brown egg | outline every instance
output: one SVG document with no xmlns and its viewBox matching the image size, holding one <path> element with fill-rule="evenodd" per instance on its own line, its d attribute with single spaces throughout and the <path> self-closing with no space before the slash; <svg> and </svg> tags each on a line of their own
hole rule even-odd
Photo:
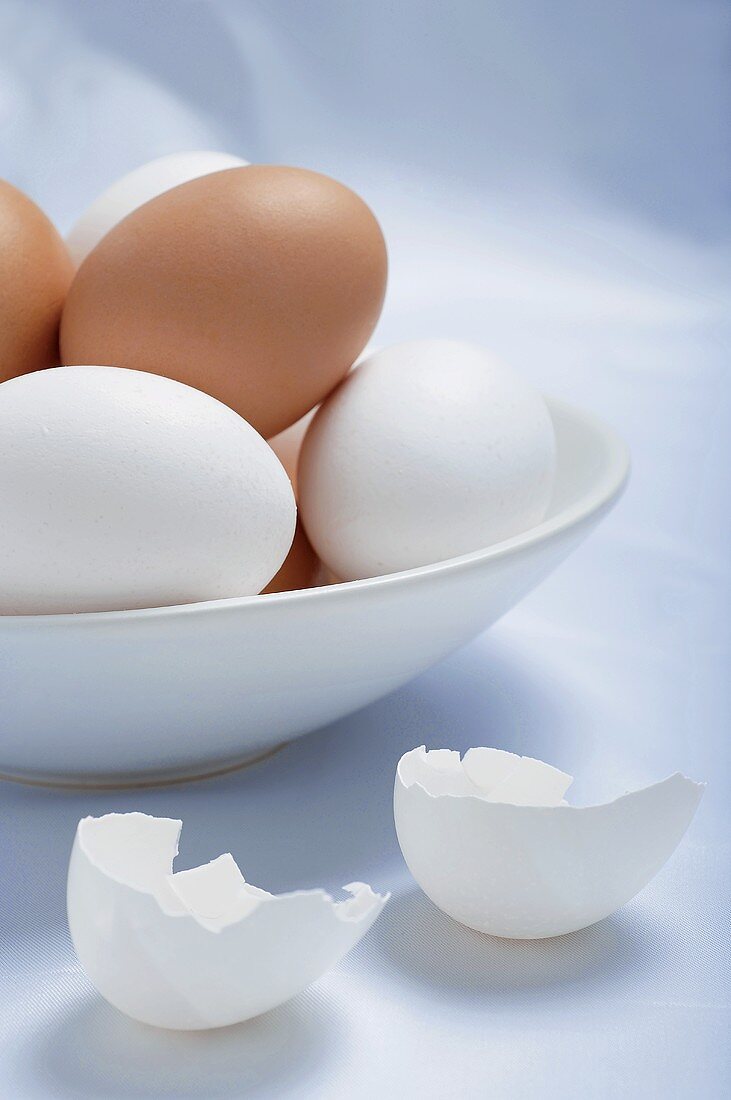
<svg viewBox="0 0 731 1100">
<path fill-rule="evenodd" d="M 263 591 L 263 593 L 283 592 L 309 588 L 324 582 L 324 574 L 321 564 L 306 535 L 303 527 L 298 520 L 293 541 L 289 552 L 278 572 Z"/>
<path fill-rule="evenodd" d="M 10 184 L 0 180 L 0 382 L 27 373 L 59 364 L 58 333 L 62 307 L 73 273 L 72 263 L 60 235 L 42 211 L 26 196 Z"/>
<path fill-rule="evenodd" d="M 235 409 L 266 438 L 282 431 L 323 399 L 345 374 L 369 338 L 379 316 L 385 291 L 387 260 L 382 231 L 367 205 L 348 188 L 325 176 L 303 169 L 255 165 L 222 171 L 182 184 L 138 208 L 108 233 L 82 264 L 72 285 L 62 320 L 61 351 L 65 364 L 104 363 L 165 375 L 203 390 Z"/>
</svg>

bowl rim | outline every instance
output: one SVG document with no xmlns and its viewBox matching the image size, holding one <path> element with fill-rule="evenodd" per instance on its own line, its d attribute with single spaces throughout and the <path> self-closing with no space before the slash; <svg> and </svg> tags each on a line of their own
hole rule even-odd
<svg viewBox="0 0 731 1100">
<path fill-rule="evenodd" d="M 433 576 L 468 569 L 544 541 L 572 527 L 615 502 L 624 490 L 630 473 L 630 455 L 627 445 L 617 432 L 594 414 L 563 400 L 544 395 L 550 411 L 584 423 L 601 441 L 607 457 L 606 468 L 600 478 L 578 499 L 549 518 L 519 534 L 481 549 L 433 563 L 379 576 L 284 592 L 266 593 L 138 609 L 29 615 L 0 615 L 0 628 L 13 625 L 63 626 L 159 618 L 274 605 L 340 599 L 355 591 L 364 591 L 414 583 Z"/>
</svg>

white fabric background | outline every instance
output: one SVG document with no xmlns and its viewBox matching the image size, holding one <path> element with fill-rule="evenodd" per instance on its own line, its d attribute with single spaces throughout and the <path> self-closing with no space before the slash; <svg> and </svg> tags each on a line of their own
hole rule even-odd
<svg viewBox="0 0 731 1100">
<path fill-rule="evenodd" d="M 730 388 L 728 374 L 729 211 L 728 80 L 729 7 L 721 3 L 648 0 L 644 3 L 368 3 L 13 2 L 0 2 L 0 174 L 29 191 L 63 227 L 114 177 L 153 156 L 181 148 L 223 148 L 253 160 L 302 164 L 338 175 L 370 200 L 388 235 L 393 275 L 377 342 L 427 335 L 464 336 L 493 346 L 546 390 L 594 410 L 625 434 L 635 468 L 626 497 L 584 548 L 487 635 L 395 695 L 282 751 L 264 764 L 221 780 L 151 791 L 82 794 L 0 785 L 0 1097 L 350 1097 L 721 1096 L 729 1091 L 728 1031 Z M 290 1005 L 248 1025 L 193 1037 L 162 1033 L 127 1022 L 97 998 L 74 962 L 63 915 L 66 862 L 80 815 L 135 808 L 184 818 L 180 868 L 231 849 L 250 880 L 272 890 L 364 880 L 396 894 L 369 937 L 339 968 Z M 421 743 L 459 747 L 487 743 L 542 757 L 575 774 L 574 801 L 605 797 L 679 770 L 710 783 L 697 817 L 672 862 L 633 903 L 599 926 L 553 942 L 510 944 L 474 935 L 441 917 L 414 888 L 395 842 L 390 806 L 394 765 L 402 751 Z"/>
</svg>

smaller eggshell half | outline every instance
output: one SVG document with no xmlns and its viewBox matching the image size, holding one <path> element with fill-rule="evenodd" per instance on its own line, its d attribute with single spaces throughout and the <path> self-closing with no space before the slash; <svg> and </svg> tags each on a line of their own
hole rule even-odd
<svg viewBox="0 0 731 1100">
<path fill-rule="evenodd" d="M 655 875 L 672 854 L 690 824 L 705 787 L 679 774 L 605 804 L 575 808 L 561 801 L 570 777 L 544 763 L 491 749 L 471 749 L 462 762 L 457 752 L 419 748 L 405 754 L 398 763 L 393 808 L 399 842 L 410 872 L 430 899 L 450 917 L 480 932 L 507 938 L 541 938 L 573 932 L 603 919 L 635 896 Z"/>
<path fill-rule="evenodd" d="M 363 361 L 322 404 L 307 431 L 301 449 L 298 470 L 298 500 L 304 525 L 319 558 L 342 580 L 360 579 L 417 567 L 476 551 L 521 533 L 545 518 L 553 487 L 557 451 L 553 426 L 545 400 L 532 386 L 483 348 L 455 341 L 423 339 L 383 349 Z"/>
<path fill-rule="evenodd" d="M 274 575 L 288 553 L 295 529 L 296 507 L 289 479 L 270 447 L 248 423 L 221 403 L 195 389 L 169 379 L 122 368 L 93 366 L 56 368 L 33 373 L 0 384 L 0 511 L 3 527 L 3 552 L 0 556 L 0 614 L 41 614 L 146 608 L 257 594 Z"/>
<path fill-rule="evenodd" d="M 246 166 L 248 162 L 230 154 L 212 151 L 191 151 L 166 155 L 145 164 L 123 176 L 97 197 L 76 222 L 67 235 L 67 246 L 77 268 L 88 254 L 116 224 L 138 207 L 174 187 L 199 177 L 230 168 Z"/>
<path fill-rule="evenodd" d="M 132 813 L 83 818 L 77 829 L 68 875 L 67 896 L 69 926 L 76 953 L 91 982 L 110 1003 L 124 1013 L 147 1024 L 166 1028 L 190 1030 L 226 1026 L 252 1018 L 287 1001 L 336 964 L 372 925 L 387 900 L 362 883 L 351 883 L 343 888 L 351 897 L 338 903 L 320 889 L 273 895 L 246 883 L 230 853 L 190 871 L 172 872 L 182 822 Z"/>
</svg>

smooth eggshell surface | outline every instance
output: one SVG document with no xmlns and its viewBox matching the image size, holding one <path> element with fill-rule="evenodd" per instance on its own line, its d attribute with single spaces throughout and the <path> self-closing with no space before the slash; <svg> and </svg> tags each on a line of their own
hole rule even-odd
<svg viewBox="0 0 731 1100">
<path fill-rule="evenodd" d="M 394 795 L 395 824 L 401 849 L 412 875 L 429 898 L 448 915 L 477 931 L 507 938 L 541 938 L 573 932 L 605 918 L 636 895 L 669 859 L 688 827 L 703 794 L 703 786 L 678 774 L 605 804 L 583 807 L 570 806 L 560 799 L 569 777 L 542 762 L 485 749 L 472 749 L 460 763 L 459 753 L 420 748 L 403 755 L 398 765 Z M 512 756 L 517 783 L 503 773 L 504 758 Z M 478 756 L 470 767 L 470 754 L 491 754 L 489 770 Z M 486 771 L 493 773 L 484 789 L 477 784 L 487 780 Z"/>
<path fill-rule="evenodd" d="M 0 381 L 58 364 L 59 358 L 58 338 L 62 307 L 73 273 L 72 263 L 62 239 L 48 218 L 30 199 L 7 182 L 0 180 Z"/>
<path fill-rule="evenodd" d="M 215 151 L 190 151 L 163 156 L 145 164 L 123 176 L 98 196 L 79 218 L 67 235 L 67 245 L 77 268 L 90 252 L 114 225 L 140 206 L 174 187 L 199 177 L 230 168 L 246 166 L 247 162 L 239 157 Z"/>
<path fill-rule="evenodd" d="M 164 375 L 204 390 L 236 410 L 267 439 L 291 425 L 324 398 L 350 368 L 367 341 L 378 319 L 385 291 L 387 261 L 382 232 L 367 205 L 348 188 L 323 175 L 301 169 L 256 165 L 212 174 L 178 186 L 142 206 L 110 231 L 82 264 L 71 287 L 62 322 L 61 349 L 64 363 L 102 362 Z"/>
<path fill-rule="evenodd" d="M 34 614 L 114 610 L 178 604 L 258 593 L 277 571 L 289 549 L 294 532 L 296 511 L 290 481 L 271 449 L 252 427 L 230 409 L 201 392 L 165 378 L 116 368 L 89 366 L 51 369 L 9 381 L 0 385 L 0 512 L 3 524 L 3 552 L 0 558 L 0 614 Z"/>
<path fill-rule="evenodd" d="M 487 547 L 522 532 L 543 520 L 548 507 L 554 480 L 556 449 L 553 425 L 544 398 L 523 379 L 480 347 L 454 341 L 426 340 L 401 344 L 379 351 L 362 362 L 319 409 L 302 443 L 298 469 L 298 494 L 301 516 L 318 557 L 342 580 L 359 579 L 417 567 Z"/>
<path fill-rule="evenodd" d="M 302 444 L 308 428 L 317 411 L 317 405 L 292 425 L 280 433 L 267 440 L 287 472 L 297 498 L 297 469 Z M 355 370 L 365 358 L 374 353 L 376 348 L 369 346 L 363 352 L 350 369 Z"/>
</svg>

